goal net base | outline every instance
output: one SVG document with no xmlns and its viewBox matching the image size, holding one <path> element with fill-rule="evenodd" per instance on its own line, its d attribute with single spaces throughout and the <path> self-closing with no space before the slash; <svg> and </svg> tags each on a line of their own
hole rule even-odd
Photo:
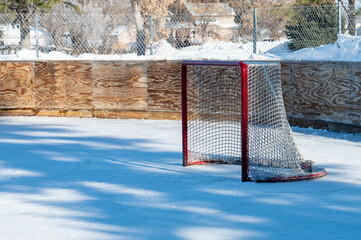
<svg viewBox="0 0 361 240">
<path fill-rule="evenodd" d="M 264 166 L 249 166 L 248 168 L 252 181 L 261 183 L 262 182 L 279 182 L 302 181 L 311 180 L 322 177 L 328 174 L 325 169 L 318 166 L 310 160 L 306 160 L 300 167 L 300 171 L 295 173 L 293 169 L 281 168 L 276 168 Z M 194 165 L 204 165 L 223 164 L 242 165 L 242 159 L 235 157 L 221 157 L 213 155 L 206 155 L 198 153 L 192 152 L 188 153 L 189 166 Z"/>
<path fill-rule="evenodd" d="M 297 181 L 301 181 L 310 180 L 322 177 L 326 175 L 327 175 L 327 171 L 323 168 L 318 167 L 314 164 L 311 171 L 304 170 L 304 171 L 296 173 L 291 169 L 280 169 L 266 168 L 266 167 L 254 169 L 250 168 L 250 172 L 255 175 L 254 176 L 253 181 L 258 182 L 282 182 Z"/>
</svg>

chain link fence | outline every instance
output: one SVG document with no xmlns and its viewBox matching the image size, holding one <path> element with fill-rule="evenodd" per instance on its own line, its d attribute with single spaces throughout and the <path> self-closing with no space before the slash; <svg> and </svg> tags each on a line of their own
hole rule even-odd
<svg viewBox="0 0 361 240">
<path fill-rule="evenodd" d="M 75 13 L 74 11 L 53 12 L 49 14 L 0 14 L 0 58 L 10 59 L 14 57 L 33 58 L 41 58 L 45 56 L 62 59 L 84 58 L 91 56 L 105 56 L 111 59 L 143 58 L 180 59 L 241 59 L 252 54 L 274 54 L 285 53 L 303 48 L 314 47 L 336 42 L 338 34 L 358 35 L 359 16 L 348 11 L 346 7 L 339 5 L 249 9 L 231 9 L 227 4 L 217 3 L 220 5 L 204 4 L 187 4 L 185 10 L 177 14 L 170 13 L 166 16 L 143 16 L 140 21 L 135 18 L 133 14 L 113 15 L 107 15 L 96 12 Z"/>
</svg>

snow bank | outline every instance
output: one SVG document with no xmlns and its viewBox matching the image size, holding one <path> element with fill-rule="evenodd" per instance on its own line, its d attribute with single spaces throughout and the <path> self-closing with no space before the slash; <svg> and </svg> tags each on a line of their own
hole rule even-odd
<svg viewBox="0 0 361 240">
<path fill-rule="evenodd" d="M 285 60 L 311 60 L 334 61 L 361 61 L 361 37 L 357 36 L 351 36 L 339 35 L 336 43 L 313 48 L 304 49 L 297 51 L 291 53 L 285 54 L 274 55 L 274 59 Z"/>
<path fill-rule="evenodd" d="M 337 40 L 334 44 L 330 44 L 314 48 L 308 48 L 293 52 L 288 49 L 288 40 L 284 39 L 274 42 L 257 42 L 257 50 L 258 54 L 253 54 L 253 42 L 241 43 L 223 42 L 209 43 L 177 49 L 173 47 L 166 41 L 162 41 L 154 44 L 153 55 L 150 55 L 149 48 L 145 56 L 137 56 L 135 53 L 119 55 L 83 54 L 77 57 L 54 51 L 49 53 L 41 53 L 38 59 L 35 50 L 21 50 L 15 54 L 5 55 L 0 55 L 0 60 L 182 60 L 186 59 L 193 60 L 281 60 L 311 60 L 334 61 L 361 61 L 361 37 L 339 35 Z"/>
</svg>

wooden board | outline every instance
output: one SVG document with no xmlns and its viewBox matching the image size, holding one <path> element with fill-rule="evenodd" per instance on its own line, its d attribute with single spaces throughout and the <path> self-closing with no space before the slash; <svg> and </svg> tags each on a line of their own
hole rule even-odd
<svg viewBox="0 0 361 240">
<path fill-rule="evenodd" d="M 66 109 L 67 95 L 67 90 L 68 92 L 67 85 L 67 64 L 65 64 L 61 62 L 53 62 L 54 72 L 53 76 L 54 80 L 54 91 L 53 100 L 54 108 L 59 109 L 65 110 Z"/>
<path fill-rule="evenodd" d="M 0 116 L 35 116 L 36 114 L 36 112 L 34 110 L 30 109 L 0 109 Z"/>
<path fill-rule="evenodd" d="M 148 112 L 144 111 L 137 111 L 117 110 L 95 110 L 94 113 L 94 117 L 101 118 L 106 118 L 125 119 L 147 119 L 148 117 Z"/>
<path fill-rule="evenodd" d="M 35 82 L 34 87 L 35 95 L 34 93 L 35 101 L 35 108 L 44 110 L 47 109 L 53 109 L 58 107 L 55 100 L 56 99 L 56 95 L 54 79 L 54 64 L 50 62 L 36 62 L 35 65 Z"/>
<path fill-rule="evenodd" d="M 160 110 L 161 111 L 168 111 L 181 112 L 181 62 L 174 62 L 162 61 L 160 62 L 150 62 L 148 65 L 148 70 L 147 74 L 148 78 L 148 98 L 149 110 L 152 111 Z"/>
<path fill-rule="evenodd" d="M 66 101 L 64 105 L 64 109 L 73 110 L 89 110 L 93 109 L 93 98 L 92 63 L 86 63 L 73 61 L 73 62 L 68 63 L 64 66 L 67 71 L 63 73 L 65 76 L 64 82 L 65 80 Z"/>
<path fill-rule="evenodd" d="M 97 62 L 93 64 L 93 81 L 94 91 L 93 95 L 94 101 L 94 109 L 99 110 L 147 110 L 147 88 L 146 65 L 139 63 L 108 62 L 107 62 Z"/>
<path fill-rule="evenodd" d="M 303 64 L 295 64 L 293 68 L 294 69 L 293 76 L 294 74 L 295 85 L 296 91 L 293 103 L 294 103 L 294 114 L 299 117 L 307 118 L 326 119 L 329 117 L 329 112 L 330 102 L 329 102 L 331 91 L 331 85 L 329 79 L 331 79 L 333 73 L 333 69 L 320 64 L 310 63 L 305 63 Z"/>
<path fill-rule="evenodd" d="M 180 120 L 182 119 L 182 115 L 181 112 L 175 112 L 157 111 L 148 111 L 147 116 L 148 119 L 154 119 L 161 120 L 165 119 L 172 120 Z"/>
<path fill-rule="evenodd" d="M 329 98 L 330 100 L 330 113 L 329 120 L 336 122 L 352 123 L 352 119 L 347 118 L 350 111 L 351 91 L 351 84 L 353 80 L 354 76 L 353 72 L 354 68 L 353 69 L 353 64 L 345 64 L 339 63 L 341 64 L 333 64 L 332 67 L 334 72 L 334 76 L 329 80 L 331 85 L 331 90 Z"/>
<path fill-rule="evenodd" d="M 294 101 L 297 90 L 295 86 L 295 82 L 293 74 L 294 69 L 294 64 L 292 63 L 282 63 L 281 66 L 281 80 L 283 96 L 285 107 L 286 112 L 287 116 L 292 116 L 296 113 L 295 106 L 295 101 Z"/>
<path fill-rule="evenodd" d="M 67 62 L 35 62 L 36 69 L 35 74 L 35 107 L 39 110 L 51 109 L 72 110 L 88 110 L 93 109 L 92 99 L 93 101 L 92 70 L 92 65 L 89 63 Z"/>
<path fill-rule="evenodd" d="M 34 70 L 33 63 L 19 62 L 0 62 L 0 109 L 25 109 L 34 108 L 35 103 L 34 98 Z"/>
<path fill-rule="evenodd" d="M 350 106 L 349 111 L 347 117 L 349 120 L 350 118 L 352 123 L 361 126 L 361 64 L 358 64 L 354 63 L 353 72 L 353 77 L 351 78 L 350 85 L 350 95 L 349 102 L 346 103 Z"/>
</svg>

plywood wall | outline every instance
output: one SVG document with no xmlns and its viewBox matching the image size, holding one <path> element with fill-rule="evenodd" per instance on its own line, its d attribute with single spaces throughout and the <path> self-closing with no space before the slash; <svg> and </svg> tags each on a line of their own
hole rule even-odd
<svg viewBox="0 0 361 240">
<path fill-rule="evenodd" d="M 286 62 L 282 64 L 281 70 L 285 104 L 288 116 L 293 119 L 295 124 L 300 125 L 308 124 L 317 127 L 317 124 L 324 125 L 320 127 L 332 130 L 347 130 L 349 124 L 356 127 L 359 132 L 361 128 L 361 63 L 347 62 Z"/>
<path fill-rule="evenodd" d="M 176 61 L 50 61 L 37 61 L 33 62 L 0 62 L 0 115 L 7 115 L 74 116 L 79 117 L 126 118 L 181 119 L 181 89 L 180 76 L 181 62 Z M 333 62 L 282 62 L 281 68 L 282 85 L 287 115 L 293 124 L 327 128 L 334 130 L 336 124 L 345 124 L 361 129 L 361 63 Z"/>
<path fill-rule="evenodd" d="M 181 119 L 180 108 L 180 63 L 163 61 L 153 62 L 136 61 L 132 62 L 120 61 L 101 61 L 97 62 L 87 61 L 52 61 L 47 62 L 39 61 L 35 62 L 0 62 L 0 115 L 29 115 L 52 116 L 96 117 L 109 118 L 134 118 Z"/>
</svg>

